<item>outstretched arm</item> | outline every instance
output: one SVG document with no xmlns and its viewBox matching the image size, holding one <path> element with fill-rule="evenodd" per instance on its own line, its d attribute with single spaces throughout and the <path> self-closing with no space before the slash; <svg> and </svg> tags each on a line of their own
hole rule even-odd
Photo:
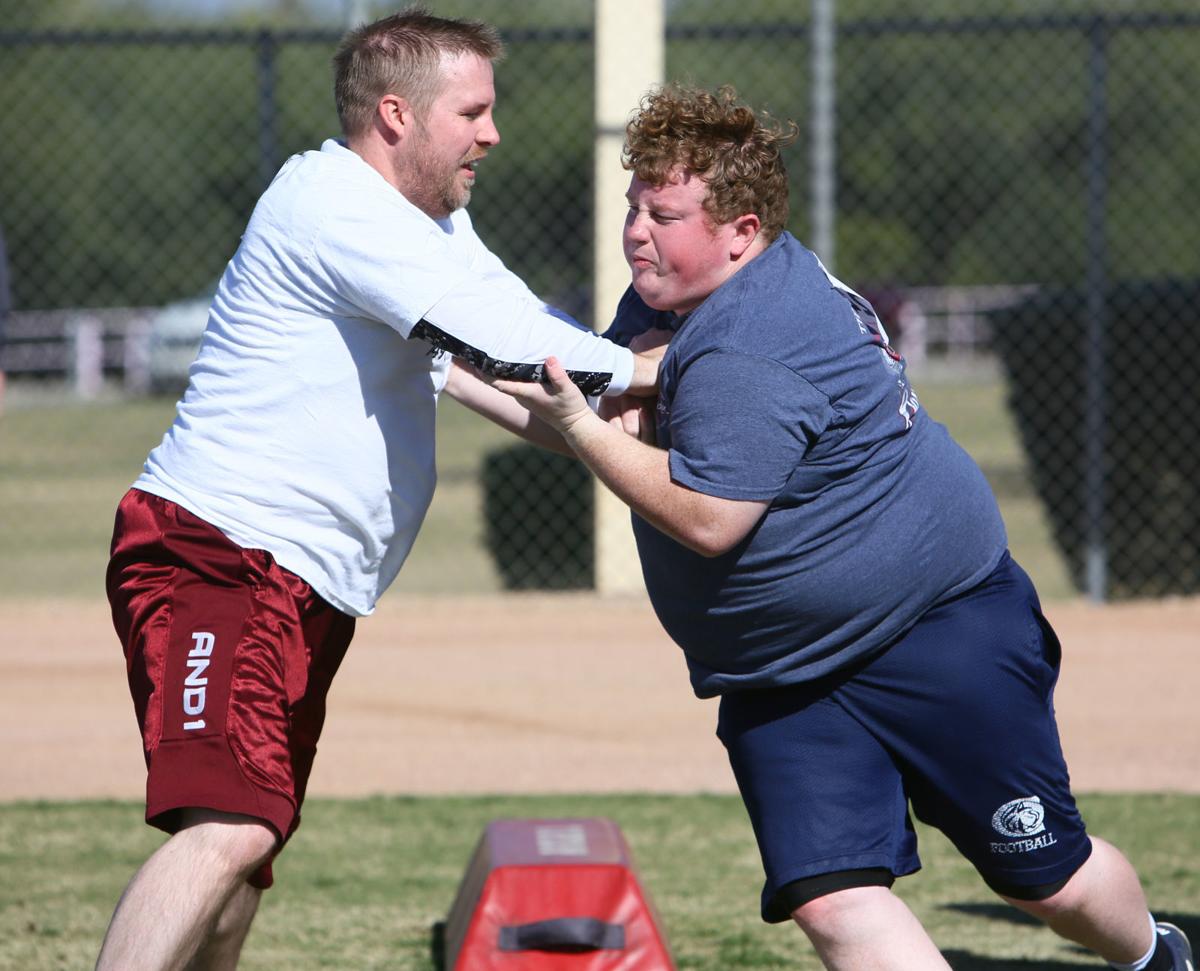
<svg viewBox="0 0 1200 971">
<path fill-rule="evenodd" d="M 455 360 L 448 374 L 445 392 L 456 401 L 516 435 L 538 446 L 574 457 L 574 453 L 559 433 L 520 404 L 517 400 L 484 382 L 471 368 Z"/>
<path fill-rule="evenodd" d="M 531 383 L 489 379 L 490 384 L 515 398 L 548 426 L 556 430 L 580 459 L 621 499 L 656 528 L 698 554 L 709 557 L 723 555 L 745 538 L 769 506 L 765 501 L 738 501 L 707 495 L 678 484 L 671 480 L 667 452 L 628 436 L 621 429 L 596 416 L 555 357 L 545 361 L 545 382 Z"/>
</svg>

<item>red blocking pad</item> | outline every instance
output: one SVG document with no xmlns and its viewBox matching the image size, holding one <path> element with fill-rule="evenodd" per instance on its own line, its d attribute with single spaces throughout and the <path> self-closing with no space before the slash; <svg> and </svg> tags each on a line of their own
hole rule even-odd
<svg viewBox="0 0 1200 971">
<path fill-rule="evenodd" d="M 496 820 L 487 825 L 471 859 L 445 924 L 445 971 L 483 971 L 487 969 L 519 969 L 523 971 L 675 971 L 652 906 L 633 869 L 628 845 L 615 822 L 601 818 L 530 820 L 526 819 Z"/>
</svg>

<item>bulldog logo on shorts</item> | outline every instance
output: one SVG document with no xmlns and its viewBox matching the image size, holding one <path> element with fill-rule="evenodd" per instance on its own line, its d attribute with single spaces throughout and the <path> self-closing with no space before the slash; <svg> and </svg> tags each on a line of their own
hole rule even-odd
<svg viewBox="0 0 1200 971">
<path fill-rule="evenodd" d="M 1010 801 L 1001 806 L 992 816 L 992 826 L 1000 834 L 1011 837 L 1026 837 L 1042 833 L 1045 828 L 1044 822 L 1045 810 L 1038 797 L 1032 796 Z"/>
</svg>

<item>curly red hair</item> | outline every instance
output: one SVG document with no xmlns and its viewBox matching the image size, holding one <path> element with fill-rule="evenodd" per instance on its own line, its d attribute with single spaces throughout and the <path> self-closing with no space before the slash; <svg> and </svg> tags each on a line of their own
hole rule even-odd
<svg viewBox="0 0 1200 971">
<path fill-rule="evenodd" d="M 744 214 L 755 213 L 761 221 L 763 238 L 770 243 L 785 228 L 789 210 L 787 173 L 780 150 L 797 138 L 798 130 L 794 122 L 780 123 L 740 102 L 735 89 L 726 85 L 713 92 L 673 83 L 644 96 L 637 113 L 627 126 L 622 165 L 646 183 L 659 186 L 669 183 L 680 167 L 698 175 L 710 186 L 703 207 L 715 225 L 723 225 Z"/>
</svg>

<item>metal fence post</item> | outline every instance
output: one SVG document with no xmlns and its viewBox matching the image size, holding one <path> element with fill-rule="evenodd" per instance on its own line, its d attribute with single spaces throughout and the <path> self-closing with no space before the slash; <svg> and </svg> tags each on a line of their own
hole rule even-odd
<svg viewBox="0 0 1200 971">
<path fill-rule="evenodd" d="M 101 322 L 92 316 L 76 318 L 69 326 L 69 334 L 71 345 L 72 379 L 75 394 L 81 398 L 88 399 L 95 398 L 99 393 L 103 384 L 103 330 Z"/>
<path fill-rule="evenodd" d="M 150 361 L 150 351 L 151 323 L 142 317 L 128 323 L 124 330 L 122 356 L 124 376 L 124 389 L 127 394 L 138 395 L 146 393 L 151 388 Z"/>
<path fill-rule="evenodd" d="M 259 144 L 259 179 L 262 186 L 267 186 L 273 178 L 279 165 L 277 139 L 276 66 L 278 43 L 274 34 L 269 30 L 262 30 L 257 34 L 256 49 L 257 53 Z"/>
<path fill-rule="evenodd" d="M 1108 555 L 1106 529 L 1107 441 L 1108 421 L 1106 341 L 1108 292 L 1107 211 L 1108 200 L 1107 91 L 1107 61 L 1108 29 L 1104 17 L 1095 17 L 1089 27 L 1089 78 L 1086 164 L 1087 220 L 1087 265 L 1086 269 L 1087 315 L 1085 359 L 1084 458 L 1084 504 L 1086 527 L 1086 585 L 1089 598 L 1100 603 L 1107 598 Z"/>
<path fill-rule="evenodd" d="M 835 22 L 836 0 L 812 0 L 812 27 L 810 35 L 810 48 L 812 83 L 812 114 L 810 126 L 812 233 L 812 248 L 831 272 L 835 272 L 836 164 L 836 26 Z"/>
</svg>

